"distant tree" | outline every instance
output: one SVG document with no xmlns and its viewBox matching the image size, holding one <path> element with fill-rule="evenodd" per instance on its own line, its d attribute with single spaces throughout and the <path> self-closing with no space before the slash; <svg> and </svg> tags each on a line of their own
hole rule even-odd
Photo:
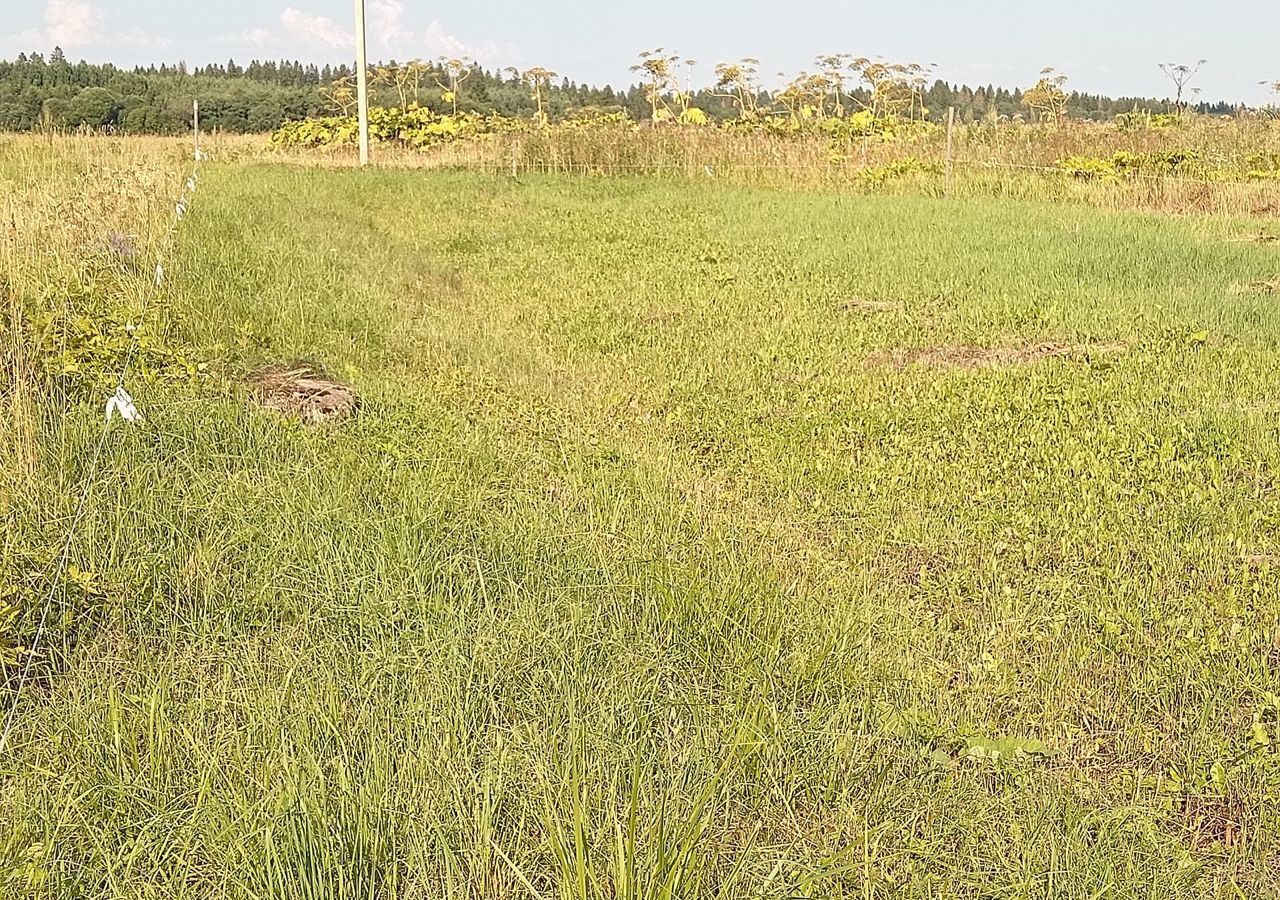
<svg viewBox="0 0 1280 900">
<path fill-rule="evenodd" d="M 63 124 L 70 125 L 83 124 L 98 128 L 113 124 L 120 105 L 116 97 L 107 88 L 97 87 L 89 87 L 80 91 L 62 112 Z"/>
<path fill-rule="evenodd" d="M 278 128 L 285 117 L 285 111 L 280 101 L 274 98 L 265 98 L 255 103 L 249 108 L 247 116 L 247 125 L 250 132 L 260 133 L 272 131 Z"/>
<path fill-rule="evenodd" d="M 354 69 L 348 64 L 316 66 L 288 60 L 251 60 L 246 64 L 228 60 L 187 70 L 181 65 L 155 64 L 128 69 L 72 61 L 55 50 L 46 56 L 31 52 L 0 63 L 0 131 L 71 127 L 113 127 L 133 133 L 176 133 L 188 127 L 192 100 L 199 98 L 207 125 L 228 131 L 265 130 L 284 120 L 325 113 L 350 115 L 355 107 Z M 812 74 L 782 79 L 786 86 L 772 101 L 795 116 L 847 115 L 853 103 L 904 117 L 953 105 L 962 121 L 1000 121 L 1014 117 L 1024 105 L 1022 91 L 988 86 L 972 89 L 939 82 L 924 85 L 930 67 L 854 58 L 844 53 L 820 57 Z M 648 119 L 655 109 L 645 82 L 622 90 L 545 77 L 535 83 L 502 71 L 487 71 L 464 58 L 426 63 L 410 61 L 426 68 L 415 81 L 413 71 L 398 89 L 394 80 L 374 93 L 373 103 L 414 104 L 438 87 L 444 107 L 546 119 L 571 115 L 586 108 Z M 753 59 L 719 65 L 715 84 L 696 89 L 692 60 L 669 65 L 669 82 L 657 100 L 660 114 L 668 108 L 689 125 L 759 114 L 768 96 L 758 87 Z M 1103 121 L 1121 113 L 1164 111 L 1168 104 L 1152 99 L 1068 93 L 1060 114 Z M 1200 104 L 1205 113 L 1228 116 L 1239 112 L 1232 104 Z M 1183 93 L 1183 106 L 1189 106 L 1189 89 Z"/>
</svg>

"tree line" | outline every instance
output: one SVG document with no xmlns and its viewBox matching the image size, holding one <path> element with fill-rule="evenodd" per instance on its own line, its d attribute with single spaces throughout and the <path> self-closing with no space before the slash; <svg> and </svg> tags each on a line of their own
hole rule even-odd
<svg viewBox="0 0 1280 900">
<path fill-rule="evenodd" d="M 351 66 L 316 66 L 294 61 L 229 62 L 188 68 L 185 64 L 122 68 L 109 64 L 72 63 L 57 47 L 47 57 L 39 53 L 21 54 L 13 61 L 0 61 L 0 130 L 24 131 L 42 128 L 90 128 L 142 134 L 172 134 L 190 128 L 192 99 L 200 100 L 202 126 L 234 133 L 269 132 L 289 120 L 342 112 L 354 77 Z M 622 89 L 577 83 L 547 70 L 488 70 L 467 59 L 380 65 L 374 68 L 373 103 L 389 107 L 414 102 L 436 109 L 560 119 L 583 113 L 622 113 L 637 121 L 651 120 L 670 104 L 715 122 L 784 108 L 801 93 L 804 76 L 780 90 L 766 91 L 736 63 L 717 66 L 718 84 L 708 87 L 679 86 L 676 78 L 658 88 L 643 66 L 654 58 L 642 57 L 641 82 Z M 922 116 L 955 106 L 960 121 L 997 121 L 1026 116 L 1028 109 L 1024 91 L 988 85 L 975 87 L 925 79 L 928 69 L 910 72 Z M 1063 114 L 1074 118 L 1104 120 L 1133 111 L 1157 113 L 1172 111 L 1175 101 L 1062 91 Z M 850 103 L 874 104 L 874 84 L 848 89 Z M 1196 108 L 1206 114 L 1233 115 L 1240 111 L 1233 105 L 1200 103 Z M 753 59 L 744 61 L 752 76 Z M 412 77 L 412 100 L 406 79 Z"/>
</svg>

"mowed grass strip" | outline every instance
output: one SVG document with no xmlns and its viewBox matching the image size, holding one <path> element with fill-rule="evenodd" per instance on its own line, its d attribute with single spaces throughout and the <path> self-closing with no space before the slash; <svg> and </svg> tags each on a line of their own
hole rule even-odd
<svg viewBox="0 0 1280 900">
<path fill-rule="evenodd" d="M 230 164 L 209 168 L 172 272 L 174 321 L 225 373 L 222 387 L 163 387 L 141 397 L 147 426 L 114 434 L 76 561 L 101 581 L 100 612 L 59 671 L 21 706 L 0 800 L 0 865 L 15 896 L 464 897 L 1268 896 L 1277 880 L 1280 548 L 1276 486 L 1280 317 L 1272 298 L 1232 292 L 1231 285 L 1275 276 L 1275 248 L 1222 239 L 1244 227 L 1023 203 L 780 193 L 701 183 L 341 172 Z M 344 423 L 310 428 L 254 404 L 246 380 L 254 371 L 301 361 L 353 385 L 362 404 Z M 95 437 L 97 411 L 85 406 L 66 423 L 45 422 L 47 479 Z M 12 499 L 9 534 L 33 540 L 58 503 L 38 491 Z M 990 365 L 950 365 L 986 348 Z"/>
</svg>

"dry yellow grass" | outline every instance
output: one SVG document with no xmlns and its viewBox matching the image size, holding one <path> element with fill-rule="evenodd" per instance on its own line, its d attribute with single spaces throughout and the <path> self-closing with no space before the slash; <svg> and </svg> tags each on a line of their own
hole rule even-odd
<svg viewBox="0 0 1280 900">
<path fill-rule="evenodd" d="M 4 238 L 0 242 L 0 301 L 3 305 L 3 325 L 0 329 L 0 434 L 0 473 L 29 474 L 35 464 L 39 381 L 29 345 L 32 313 L 70 304 L 67 287 L 85 279 L 85 258 L 102 252 L 114 235 L 141 257 L 153 250 L 171 222 L 172 203 L 189 157 L 186 141 L 174 139 L 23 135 L 0 137 L 0 214 Z"/>
<path fill-rule="evenodd" d="M 957 127 L 954 141 L 952 194 L 957 197 L 998 197 L 1084 204 L 1101 208 L 1149 210 L 1177 214 L 1239 216 L 1270 215 L 1280 210 L 1280 178 L 1248 178 L 1248 172 L 1280 156 L 1280 123 L 1263 120 L 1223 121 L 1205 118 L 1174 127 L 1124 129 L 1115 124 L 1068 123 L 1060 127 L 973 124 Z M 726 181 L 786 189 L 836 189 L 942 194 L 945 136 L 937 126 L 899 132 L 891 141 L 868 137 L 838 146 L 820 133 L 774 134 L 718 128 L 552 127 L 546 130 L 483 136 L 419 151 L 384 145 L 375 147 L 375 164 L 395 168 L 438 168 L 495 174 L 561 174 L 585 176 L 641 175 Z M 1203 169 L 1217 173 L 1210 179 L 1181 172 L 1107 180 L 1074 179 L 1057 168 L 1058 161 L 1071 157 L 1110 159 L 1116 152 L 1155 156 L 1192 150 Z M 353 147 L 306 150 L 273 148 L 260 137 L 226 140 L 223 152 L 236 159 L 258 158 L 310 166 L 339 167 L 356 165 Z"/>
</svg>

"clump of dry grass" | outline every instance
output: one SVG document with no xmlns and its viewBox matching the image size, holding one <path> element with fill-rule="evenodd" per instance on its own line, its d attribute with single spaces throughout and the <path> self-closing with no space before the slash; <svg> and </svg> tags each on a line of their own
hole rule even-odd
<svg viewBox="0 0 1280 900">
<path fill-rule="evenodd" d="M 298 417 L 302 422 L 313 425 L 342 420 L 355 412 L 360 403 L 353 389 L 328 378 L 311 366 L 299 364 L 284 368 L 270 368 L 257 373 L 250 382 L 253 395 L 262 406 L 280 413 Z"/>
</svg>

